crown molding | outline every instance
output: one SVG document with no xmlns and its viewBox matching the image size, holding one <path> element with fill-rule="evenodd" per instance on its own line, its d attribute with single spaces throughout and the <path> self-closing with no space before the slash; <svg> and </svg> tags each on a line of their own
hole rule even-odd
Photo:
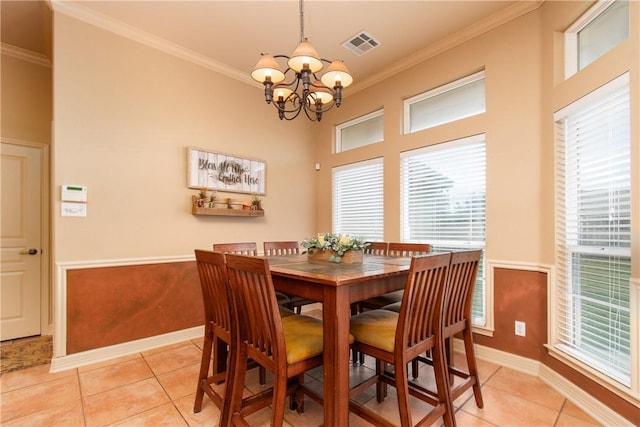
<svg viewBox="0 0 640 427">
<path fill-rule="evenodd" d="M 253 82 L 247 74 L 212 59 L 206 56 L 130 25 L 94 11 L 79 4 L 73 1 L 55 0 L 51 0 L 51 5 L 54 11 L 64 14 L 89 24 L 129 39 L 154 48 L 169 54 L 212 70 L 224 75 L 241 81 L 247 83 Z"/>
<path fill-rule="evenodd" d="M 406 58 L 402 59 L 398 63 L 379 72 L 366 79 L 352 85 L 349 90 L 349 95 L 353 94 L 414 66 L 424 61 L 459 45 L 489 31 L 509 22 L 540 7 L 544 2 L 544 0 L 538 0 L 534 1 L 519 1 L 508 7 L 478 22 L 419 51 Z"/>
<path fill-rule="evenodd" d="M 51 61 L 48 57 L 42 54 L 31 51 L 12 45 L 2 42 L 0 45 L 0 50 L 3 55 L 6 55 L 11 57 L 38 65 L 50 68 L 52 67 Z"/>
<path fill-rule="evenodd" d="M 121 36 L 199 65 L 253 86 L 257 85 L 246 72 L 235 69 L 201 54 L 151 34 L 80 5 L 73 1 L 57 0 L 50 0 L 51 6 L 55 12 L 59 12 Z M 400 61 L 395 65 L 351 86 L 349 91 L 350 95 L 412 67 L 434 56 L 452 48 L 536 9 L 543 4 L 544 0 L 519 1 L 487 18 L 480 21 Z"/>
</svg>

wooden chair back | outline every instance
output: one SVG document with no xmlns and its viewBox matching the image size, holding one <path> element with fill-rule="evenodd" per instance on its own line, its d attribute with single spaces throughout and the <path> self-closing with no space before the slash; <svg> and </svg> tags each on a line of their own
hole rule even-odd
<svg viewBox="0 0 640 427">
<path fill-rule="evenodd" d="M 233 309 L 237 323 L 238 341 L 243 343 L 248 357 L 256 361 L 272 371 L 279 368 L 286 370 L 286 353 L 282 323 L 268 262 L 266 258 L 231 254 L 227 254 L 227 266 L 231 290 Z"/>
<path fill-rule="evenodd" d="M 225 262 L 225 255 L 220 252 L 214 252 L 202 250 L 195 250 L 196 261 L 198 270 L 203 297 L 205 316 L 205 326 L 210 325 L 215 328 L 219 329 L 224 339 L 226 336 L 225 342 L 230 343 L 230 325 L 229 302 L 227 286 L 227 272 Z"/>
<path fill-rule="evenodd" d="M 388 243 L 386 242 L 369 242 L 369 246 L 368 244 L 364 249 L 364 253 L 366 254 L 386 256 L 387 255 L 387 251 Z"/>
<path fill-rule="evenodd" d="M 418 255 L 424 255 L 429 254 L 431 249 L 430 244 L 422 243 L 410 243 L 390 242 L 388 245 L 387 255 L 397 257 L 412 257 Z"/>
<path fill-rule="evenodd" d="M 268 242 L 263 242 L 264 256 L 285 255 L 291 255 L 300 253 L 300 244 L 296 241 L 272 241 Z"/>
<path fill-rule="evenodd" d="M 238 254 L 252 256 L 258 256 L 257 245 L 255 242 L 244 242 L 242 243 L 219 243 L 213 245 L 213 250 L 227 254 L 229 253 L 234 254 Z"/>
<path fill-rule="evenodd" d="M 444 299 L 444 306 L 446 308 L 443 314 L 443 326 L 446 330 L 444 336 L 451 336 L 467 327 L 471 328 L 471 312 L 473 299 L 473 295 L 479 263 L 482 253 L 481 249 L 471 251 L 452 252 L 447 282 L 447 290 Z"/>
<path fill-rule="evenodd" d="M 398 319 L 398 324 L 396 332 L 396 354 L 400 351 L 404 353 L 407 362 L 413 359 L 418 355 L 435 346 L 436 334 L 440 337 L 439 328 L 441 324 L 441 317 L 448 269 L 451 256 L 450 252 L 436 255 L 413 256 Z"/>
</svg>

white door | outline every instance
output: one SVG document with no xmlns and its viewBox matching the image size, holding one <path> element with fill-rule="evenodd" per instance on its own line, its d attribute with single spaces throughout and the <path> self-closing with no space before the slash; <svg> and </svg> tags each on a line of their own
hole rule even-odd
<svg viewBox="0 0 640 427">
<path fill-rule="evenodd" d="M 1 143 L 1 215 L 0 219 L 1 227 L 0 246 L 1 251 L 0 264 L 0 340 L 4 340 L 41 334 L 41 221 L 42 185 L 41 180 L 42 150 L 38 148 Z"/>
</svg>

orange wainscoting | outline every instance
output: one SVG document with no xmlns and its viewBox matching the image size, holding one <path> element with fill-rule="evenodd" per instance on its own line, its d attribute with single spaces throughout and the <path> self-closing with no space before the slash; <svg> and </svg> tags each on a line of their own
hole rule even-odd
<svg viewBox="0 0 640 427">
<path fill-rule="evenodd" d="M 194 261 L 152 264 L 67 270 L 67 354 L 71 354 L 199 326 L 203 324 L 203 310 L 202 297 L 196 265 Z"/>
</svg>

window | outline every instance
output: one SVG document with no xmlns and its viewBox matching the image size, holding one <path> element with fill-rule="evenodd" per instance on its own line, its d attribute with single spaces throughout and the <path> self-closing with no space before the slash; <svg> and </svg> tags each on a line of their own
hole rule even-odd
<svg viewBox="0 0 640 427">
<path fill-rule="evenodd" d="M 333 178 L 333 232 L 350 235 L 355 238 L 374 241 L 383 240 L 383 163 L 382 158 L 370 160 L 333 168 L 332 172 Z"/>
<path fill-rule="evenodd" d="M 485 112 L 485 73 L 483 71 L 405 100 L 404 105 L 404 130 L 405 134 L 411 133 Z"/>
<path fill-rule="evenodd" d="M 336 128 L 336 152 L 341 152 L 383 141 L 383 109 L 369 114 L 339 125 Z"/>
<path fill-rule="evenodd" d="M 485 135 L 479 135 L 402 153 L 401 158 L 401 235 L 403 241 L 431 243 L 434 252 L 456 250 L 485 249 L 485 188 L 486 174 Z M 484 260 L 483 254 L 475 288 L 472 312 L 474 324 L 483 327 L 486 322 Z"/>
<path fill-rule="evenodd" d="M 601 1 L 597 3 L 565 32 L 566 56 L 566 69 L 565 74 L 567 78 L 581 70 L 628 38 L 629 34 L 629 1 L 618 0 L 613 2 L 609 1 Z"/>
<path fill-rule="evenodd" d="M 631 225 L 631 199 L 630 106 L 628 76 L 627 73 L 556 113 L 556 267 L 558 272 L 555 305 L 556 322 L 553 343 L 556 348 L 622 384 L 630 386 L 631 364 L 630 315 Z"/>
</svg>

